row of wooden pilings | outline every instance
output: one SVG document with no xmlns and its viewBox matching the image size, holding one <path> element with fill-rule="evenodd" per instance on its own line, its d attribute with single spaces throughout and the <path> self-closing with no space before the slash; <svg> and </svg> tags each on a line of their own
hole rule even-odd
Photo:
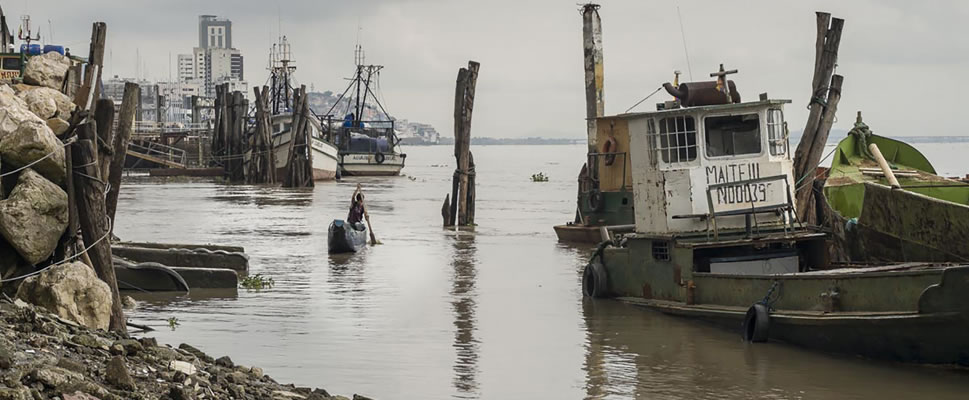
<svg viewBox="0 0 969 400">
<path fill-rule="evenodd" d="M 281 184 L 286 187 L 313 187 L 311 115 L 306 97 L 305 85 L 294 91 L 294 106 L 292 114 L 290 133 L 273 138 L 273 124 L 269 100 L 270 92 L 268 86 L 254 88 L 255 102 L 254 113 L 250 114 L 249 103 L 241 91 L 230 91 L 228 84 L 217 85 L 214 112 L 214 126 L 211 147 L 212 161 L 224 169 L 225 175 L 230 182 L 243 182 L 251 184 Z M 276 145 L 288 136 L 289 140 L 286 150 L 286 163 L 281 169 L 277 167 Z"/>
</svg>

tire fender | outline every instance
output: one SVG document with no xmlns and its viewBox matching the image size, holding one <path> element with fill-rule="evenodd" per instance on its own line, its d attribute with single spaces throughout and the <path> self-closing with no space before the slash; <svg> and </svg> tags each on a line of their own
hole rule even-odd
<svg viewBox="0 0 969 400">
<path fill-rule="evenodd" d="M 756 303 L 748 309 L 744 318 L 742 335 L 745 341 L 756 343 L 762 343 L 768 341 L 770 319 L 768 307 L 761 303 Z"/>
</svg>

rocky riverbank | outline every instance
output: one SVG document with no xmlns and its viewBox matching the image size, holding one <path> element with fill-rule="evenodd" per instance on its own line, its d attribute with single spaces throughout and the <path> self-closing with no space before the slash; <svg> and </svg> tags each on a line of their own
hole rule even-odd
<svg viewBox="0 0 969 400">
<path fill-rule="evenodd" d="M 73 400 L 156 399 L 266 399 L 293 400 L 350 399 L 342 396 L 331 395 L 325 390 L 279 384 L 259 368 L 235 365 L 229 357 L 214 358 L 189 345 L 183 344 L 176 348 L 159 344 L 152 338 L 133 339 L 124 334 L 90 329 L 21 301 L 0 300 L 0 319 L 3 325 L 0 346 L 0 400 L 31 400 L 52 399 Z M 365 396 L 353 395 L 353 400 L 368 400 Z"/>
</svg>

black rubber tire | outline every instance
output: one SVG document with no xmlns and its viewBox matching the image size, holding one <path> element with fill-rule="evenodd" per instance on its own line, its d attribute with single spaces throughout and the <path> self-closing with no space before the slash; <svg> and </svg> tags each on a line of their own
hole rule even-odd
<svg viewBox="0 0 969 400">
<path fill-rule="evenodd" d="M 584 268 L 582 278 L 582 290 L 584 296 L 595 298 L 603 298 L 607 297 L 608 283 L 608 279 L 604 265 L 597 260 L 590 263 Z"/>
<path fill-rule="evenodd" d="M 385 160 L 385 155 L 382 153 L 379 152 L 374 155 L 375 160 L 377 164 L 383 164 Z"/>
<path fill-rule="evenodd" d="M 594 190 L 589 193 L 587 200 L 587 205 L 591 211 L 601 211 L 604 205 L 604 201 L 602 193 L 598 190 Z"/>
<path fill-rule="evenodd" d="M 762 343 L 767 342 L 769 335 L 769 327 L 770 321 L 769 310 L 767 306 L 761 303 L 754 303 L 748 310 L 745 316 L 742 335 L 745 341 L 756 343 Z"/>
</svg>

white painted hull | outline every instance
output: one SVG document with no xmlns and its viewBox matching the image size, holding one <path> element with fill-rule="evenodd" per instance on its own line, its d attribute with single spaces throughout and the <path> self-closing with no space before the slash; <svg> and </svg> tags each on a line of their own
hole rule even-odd
<svg viewBox="0 0 969 400">
<path fill-rule="evenodd" d="M 337 147 L 327 142 L 314 137 L 311 142 L 313 171 L 313 179 L 318 181 L 323 180 L 332 180 L 336 178 L 339 166 L 338 157 L 338 151 Z M 287 163 L 289 155 L 289 146 L 292 135 L 289 130 L 278 135 L 273 138 L 277 176 L 281 178 L 285 171 L 285 167 Z"/>
<path fill-rule="evenodd" d="M 384 154 L 384 159 L 382 163 L 378 163 L 375 154 L 371 153 L 342 153 L 341 174 L 344 176 L 394 176 L 399 175 L 404 166 L 406 156 L 401 154 L 391 153 Z"/>
</svg>

